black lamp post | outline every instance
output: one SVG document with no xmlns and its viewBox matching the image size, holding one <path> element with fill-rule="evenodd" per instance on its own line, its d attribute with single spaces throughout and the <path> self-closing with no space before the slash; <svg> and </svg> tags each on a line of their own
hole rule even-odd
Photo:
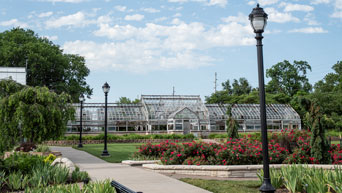
<svg viewBox="0 0 342 193">
<path fill-rule="evenodd" d="M 104 145 L 104 149 L 102 154 L 100 155 L 106 157 L 110 156 L 110 155 L 107 150 L 107 100 L 108 94 L 110 90 L 110 87 L 107 82 L 102 86 L 103 91 L 105 94 L 105 132 Z"/>
<path fill-rule="evenodd" d="M 272 186 L 269 173 L 269 165 L 268 146 L 267 133 L 266 110 L 265 99 L 264 78 L 263 59 L 262 42 L 262 38 L 263 38 L 262 34 L 266 25 L 267 21 L 267 15 L 262 8 L 259 7 L 259 4 L 257 4 L 257 7 L 253 9 L 253 10 L 249 16 L 249 19 L 256 35 L 257 45 L 258 70 L 259 82 L 259 87 L 260 107 L 260 111 L 262 140 L 263 162 L 264 180 L 259 190 L 266 193 L 275 193 L 275 188 Z"/>
<path fill-rule="evenodd" d="M 84 96 L 83 95 L 82 93 L 79 98 L 80 104 L 80 134 L 78 148 L 82 148 L 83 147 L 82 142 L 82 129 L 83 131 L 82 122 L 82 118 L 83 112 L 82 114 L 83 107 L 83 103 L 85 100 Z"/>
</svg>

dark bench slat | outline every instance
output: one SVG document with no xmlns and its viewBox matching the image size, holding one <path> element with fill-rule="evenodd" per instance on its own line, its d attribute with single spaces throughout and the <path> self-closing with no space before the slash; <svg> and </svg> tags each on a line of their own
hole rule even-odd
<svg viewBox="0 0 342 193">
<path fill-rule="evenodd" d="M 136 192 L 128 188 L 117 182 L 113 180 L 111 183 L 111 186 L 114 187 L 117 193 L 143 193 L 141 192 Z"/>
</svg>

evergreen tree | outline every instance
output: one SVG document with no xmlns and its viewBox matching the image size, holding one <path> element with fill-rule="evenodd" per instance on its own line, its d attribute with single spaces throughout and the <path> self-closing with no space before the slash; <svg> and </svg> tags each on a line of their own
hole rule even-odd
<svg viewBox="0 0 342 193">
<path fill-rule="evenodd" d="M 228 138 L 238 139 L 239 138 L 238 131 L 239 125 L 235 119 L 233 119 L 232 114 L 232 108 L 235 106 L 233 105 L 229 107 L 228 106 L 227 112 L 228 118 L 226 122 L 227 126 L 227 130 Z"/>
<path fill-rule="evenodd" d="M 308 112 L 306 114 L 305 120 L 307 125 L 308 125 L 312 132 L 311 137 L 310 145 L 311 147 L 311 157 L 313 157 L 317 159 L 321 164 L 327 164 L 331 163 L 331 157 L 329 153 L 330 147 L 326 138 L 325 133 L 324 122 L 325 120 L 322 112 L 320 106 L 316 105 L 318 104 L 312 101 L 308 101 L 307 99 L 302 101 L 303 102 L 303 106 L 309 106 Z"/>
</svg>

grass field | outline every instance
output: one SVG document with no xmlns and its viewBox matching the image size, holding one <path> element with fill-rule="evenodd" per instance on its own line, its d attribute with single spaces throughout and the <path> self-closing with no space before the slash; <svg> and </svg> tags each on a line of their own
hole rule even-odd
<svg viewBox="0 0 342 193">
<path fill-rule="evenodd" d="M 214 193 L 258 193 L 260 185 L 261 185 L 259 181 L 229 181 L 211 180 L 195 179 L 183 178 L 185 179 L 181 179 L 181 181 L 188 183 L 201 188 L 205 189 Z"/>
<path fill-rule="evenodd" d="M 112 144 L 107 144 L 107 149 L 109 153 L 112 156 L 108 157 L 101 157 L 104 148 L 104 144 L 90 144 L 82 145 L 85 147 L 81 148 L 73 147 L 73 148 L 87 152 L 108 162 L 115 163 L 119 163 L 123 160 L 128 160 L 135 151 L 136 153 L 138 145 L 139 146 L 143 144 L 141 143 L 116 143 Z"/>
</svg>

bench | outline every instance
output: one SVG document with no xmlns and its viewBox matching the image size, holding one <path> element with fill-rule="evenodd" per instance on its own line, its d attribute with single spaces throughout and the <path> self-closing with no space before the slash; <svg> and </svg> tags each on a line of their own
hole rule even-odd
<svg viewBox="0 0 342 193">
<path fill-rule="evenodd" d="M 144 193 L 142 192 L 137 192 L 133 191 L 119 183 L 113 180 L 111 183 L 111 186 L 114 187 L 117 193 Z"/>
</svg>

